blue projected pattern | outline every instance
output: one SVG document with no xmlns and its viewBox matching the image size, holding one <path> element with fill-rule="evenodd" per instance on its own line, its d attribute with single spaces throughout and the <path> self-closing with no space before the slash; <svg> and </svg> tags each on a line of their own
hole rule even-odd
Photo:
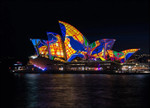
<svg viewBox="0 0 150 108">
<path fill-rule="evenodd" d="M 139 50 L 140 49 L 130 49 L 117 53 L 119 52 L 111 51 L 111 50 L 115 42 L 115 39 L 104 39 L 98 40 L 90 44 L 89 44 L 87 40 L 82 33 L 73 26 L 65 22 L 61 21 L 59 21 L 59 23 L 62 35 L 57 34 L 59 33 L 47 32 L 47 34 L 48 40 L 34 39 L 31 40 L 35 48 L 38 55 L 46 55 L 43 57 L 48 57 L 49 55 L 49 59 L 54 60 L 58 60 L 71 62 L 72 60 L 76 58 L 80 58 L 94 60 L 99 60 L 104 61 L 109 59 L 107 57 L 111 58 L 112 62 L 114 60 L 119 60 L 124 63 L 124 62 L 132 56 L 135 52 Z"/>
<path fill-rule="evenodd" d="M 62 37 L 61 36 L 63 42 L 64 41 L 65 41 L 66 30 L 65 26 L 61 23 L 59 23 L 61 29 Z"/>
</svg>

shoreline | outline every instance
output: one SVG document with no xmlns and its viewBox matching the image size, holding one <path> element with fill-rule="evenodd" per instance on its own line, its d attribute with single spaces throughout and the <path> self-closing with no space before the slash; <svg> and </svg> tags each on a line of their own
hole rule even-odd
<svg viewBox="0 0 150 108">
<path fill-rule="evenodd" d="M 27 73 L 28 74 L 32 73 L 30 74 L 114 74 L 116 75 L 119 74 L 117 75 L 122 74 L 128 74 L 126 75 L 137 74 L 135 75 L 140 74 L 150 74 L 150 71 L 146 72 L 122 72 L 108 71 L 28 71 L 24 70 L 26 71 L 20 71 L 10 72 L 13 73 L 26 74 Z"/>
</svg>

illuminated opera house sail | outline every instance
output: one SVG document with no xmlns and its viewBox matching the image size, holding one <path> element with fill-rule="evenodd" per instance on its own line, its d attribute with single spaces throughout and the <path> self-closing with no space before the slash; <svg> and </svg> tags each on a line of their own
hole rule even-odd
<svg viewBox="0 0 150 108">
<path fill-rule="evenodd" d="M 116 40 L 114 39 L 101 39 L 96 41 L 92 43 L 89 43 L 89 42 L 83 34 L 73 26 L 65 22 L 61 21 L 59 21 L 59 23 L 62 35 L 61 33 L 61 35 L 57 33 L 49 32 L 47 32 L 48 39 L 47 40 L 37 39 L 31 39 L 32 42 L 36 51 L 36 55 L 39 56 L 50 59 L 52 61 L 58 61 L 66 63 L 66 62 L 79 61 L 85 60 L 102 61 L 120 61 L 121 63 L 125 63 L 133 54 L 139 50 L 140 49 L 130 49 L 119 52 L 112 50 L 112 48 Z"/>
</svg>

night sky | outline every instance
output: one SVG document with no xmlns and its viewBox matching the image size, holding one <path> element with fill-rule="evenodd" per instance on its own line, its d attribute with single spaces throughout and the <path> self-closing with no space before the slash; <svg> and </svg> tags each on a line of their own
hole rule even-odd
<svg viewBox="0 0 150 108">
<path fill-rule="evenodd" d="M 30 38 L 36 38 L 47 39 L 46 31 L 55 32 L 61 34 L 59 26 L 58 21 L 59 20 L 67 22 L 77 28 L 89 41 L 91 43 L 99 39 L 108 38 L 112 38 L 117 39 L 113 47 L 113 50 L 120 51 L 127 49 L 134 48 L 140 48 L 139 54 L 149 53 L 149 28 L 148 21 L 149 23 L 148 6 L 148 0 L 108 0 L 94 1 L 92 0 L 87 2 L 82 0 L 76 1 L 57 1 L 59 0 L 51 1 L 43 1 L 45 0 L 37 1 L 29 1 L 17 0 L 15 1 L 4 1 L 0 3 L 0 25 L 2 29 L 0 29 L 0 39 L 1 47 L 0 45 L 1 52 L 1 56 L 27 57 L 35 53 L 34 48 L 31 42 L 30 43 Z"/>
</svg>

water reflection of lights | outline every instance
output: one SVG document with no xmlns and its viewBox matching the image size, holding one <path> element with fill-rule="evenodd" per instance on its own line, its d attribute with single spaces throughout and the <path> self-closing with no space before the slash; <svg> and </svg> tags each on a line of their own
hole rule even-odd
<svg viewBox="0 0 150 108">
<path fill-rule="evenodd" d="M 145 96 L 147 99 L 147 94 L 144 94 L 148 93 L 149 89 L 146 89 L 149 87 L 148 82 L 149 76 L 145 75 L 119 75 L 97 74 L 45 74 L 39 74 L 41 75 L 33 74 L 25 74 L 21 77 L 23 77 L 23 81 L 17 82 L 20 84 L 17 87 L 19 92 L 17 93 L 15 98 L 17 98 L 14 104 L 17 108 L 23 108 L 21 107 L 30 108 L 55 108 L 59 107 L 64 108 L 87 108 L 91 107 L 95 108 L 96 107 L 100 108 L 107 104 L 105 103 L 110 103 L 107 107 L 111 107 L 113 104 L 113 107 L 119 107 L 123 104 L 121 103 L 129 103 L 137 107 L 141 105 L 145 104 Z M 124 98 L 116 97 L 116 92 L 119 96 L 127 98 L 126 101 Z M 116 106 L 116 101 L 119 105 Z M 143 91 L 146 91 L 143 95 Z M 95 105 L 93 106 L 88 106 L 90 105 Z M 140 102 L 140 104 L 136 104 Z"/>
<path fill-rule="evenodd" d="M 51 88 L 46 88 L 49 89 L 49 92 L 45 94 L 47 95 L 49 99 L 47 101 L 47 107 L 62 107 L 61 103 L 63 103 L 63 106 L 75 106 L 76 101 L 75 103 L 77 97 L 76 96 L 78 95 L 74 94 L 77 92 L 75 92 L 76 88 L 73 86 L 71 85 L 75 85 L 74 82 L 75 84 L 74 79 L 75 81 L 74 77 L 73 79 L 74 75 L 68 74 L 59 75 L 55 74 L 57 75 L 53 75 L 49 78 L 50 80 L 48 81 L 51 86 Z M 48 101 L 50 101 L 50 105 L 49 103 Z M 45 103 L 44 101 L 43 103 Z"/>
<path fill-rule="evenodd" d="M 143 75 L 136 75 L 137 78 L 145 78 L 147 76 Z"/>
<path fill-rule="evenodd" d="M 27 91 L 28 91 L 26 96 L 25 99 L 26 99 L 28 108 L 37 107 L 38 105 L 38 76 L 40 75 L 36 74 L 26 74 L 25 77 L 27 85 Z"/>
</svg>

